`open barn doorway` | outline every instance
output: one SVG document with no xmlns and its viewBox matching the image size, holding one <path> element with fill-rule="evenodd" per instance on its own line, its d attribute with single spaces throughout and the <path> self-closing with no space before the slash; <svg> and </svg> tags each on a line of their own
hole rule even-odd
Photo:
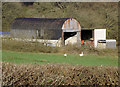
<svg viewBox="0 0 120 87">
<path fill-rule="evenodd" d="M 64 45 L 72 44 L 77 43 L 77 32 L 64 32 L 64 36 L 63 34 L 64 38 L 63 36 L 64 40 Z"/>
<path fill-rule="evenodd" d="M 81 29 L 81 38 L 82 44 L 86 44 L 93 45 L 94 39 L 94 29 Z"/>
</svg>

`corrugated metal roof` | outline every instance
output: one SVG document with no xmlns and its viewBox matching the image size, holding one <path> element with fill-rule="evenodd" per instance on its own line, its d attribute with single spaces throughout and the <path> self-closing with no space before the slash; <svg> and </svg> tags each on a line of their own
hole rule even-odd
<svg viewBox="0 0 120 87">
<path fill-rule="evenodd" d="M 87 29 L 83 28 L 80 30 L 95 30 L 93 29 Z"/>
<path fill-rule="evenodd" d="M 96 29 L 90 28 L 83 28 L 80 30 L 94 30 Z M 99 29 L 98 27 L 97 31 Z"/>
<path fill-rule="evenodd" d="M 70 18 L 16 18 L 13 22 L 11 26 L 11 29 L 62 29 L 63 23 L 68 19 Z"/>
</svg>

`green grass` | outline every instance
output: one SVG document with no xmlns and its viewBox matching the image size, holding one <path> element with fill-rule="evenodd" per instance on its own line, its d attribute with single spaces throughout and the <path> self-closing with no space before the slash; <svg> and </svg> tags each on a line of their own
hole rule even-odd
<svg viewBox="0 0 120 87">
<path fill-rule="evenodd" d="M 62 55 L 64 54 L 52 54 L 40 53 L 36 53 L 18 52 L 6 51 L 2 51 L 2 61 L 11 62 L 19 64 L 28 63 L 34 63 L 45 64 L 50 63 L 54 64 L 58 63 L 69 64 L 77 65 L 76 64 L 88 66 L 97 66 L 101 65 L 108 66 L 118 66 L 118 58 L 117 58 L 113 56 L 104 56 L 90 55 L 86 55 L 82 57 L 81 57 L 78 55 L 68 54 L 68 56 L 66 58 Z"/>
</svg>

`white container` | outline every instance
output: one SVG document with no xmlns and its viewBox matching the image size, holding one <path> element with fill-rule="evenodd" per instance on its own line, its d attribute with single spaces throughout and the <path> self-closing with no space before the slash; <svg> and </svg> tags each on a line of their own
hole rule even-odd
<svg viewBox="0 0 120 87">
<path fill-rule="evenodd" d="M 106 48 L 114 48 L 112 49 L 116 48 L 116 40 L 114 39 L 108 39 L 110 40 L 106 40 Z"/>
</svg>

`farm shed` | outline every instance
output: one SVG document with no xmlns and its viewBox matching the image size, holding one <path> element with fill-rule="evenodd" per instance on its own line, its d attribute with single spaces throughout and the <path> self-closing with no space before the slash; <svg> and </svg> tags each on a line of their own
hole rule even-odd
<svg viewBox="0 0 120 87">
<path fill-rule="evenodd" d="M 77 42 L 79 46 L 81 41 L 80 35 L 81 29 L 80 25 L 78 21 L 72 18 L 17 18 L 12 22 L 11 29 L 11 33 L 13 38 L 23 38 L 36 39 L 34 38 L 42 39 L 55 40 L 59 40 L 61 37 L 61 39 L 63 43 L 64 44 L 65 44 L 65 40 L 72 36 L 77 35 Z"/>
<path fill-rule="evenodd" d="M 106 40 L 106 29 L 81 29 L 81 40 L 85 42 L 87 45 L 87 43 L 93 45 L 94 47 L 98 47 L 98 41 L 101 40 Z"/>
</svg>

